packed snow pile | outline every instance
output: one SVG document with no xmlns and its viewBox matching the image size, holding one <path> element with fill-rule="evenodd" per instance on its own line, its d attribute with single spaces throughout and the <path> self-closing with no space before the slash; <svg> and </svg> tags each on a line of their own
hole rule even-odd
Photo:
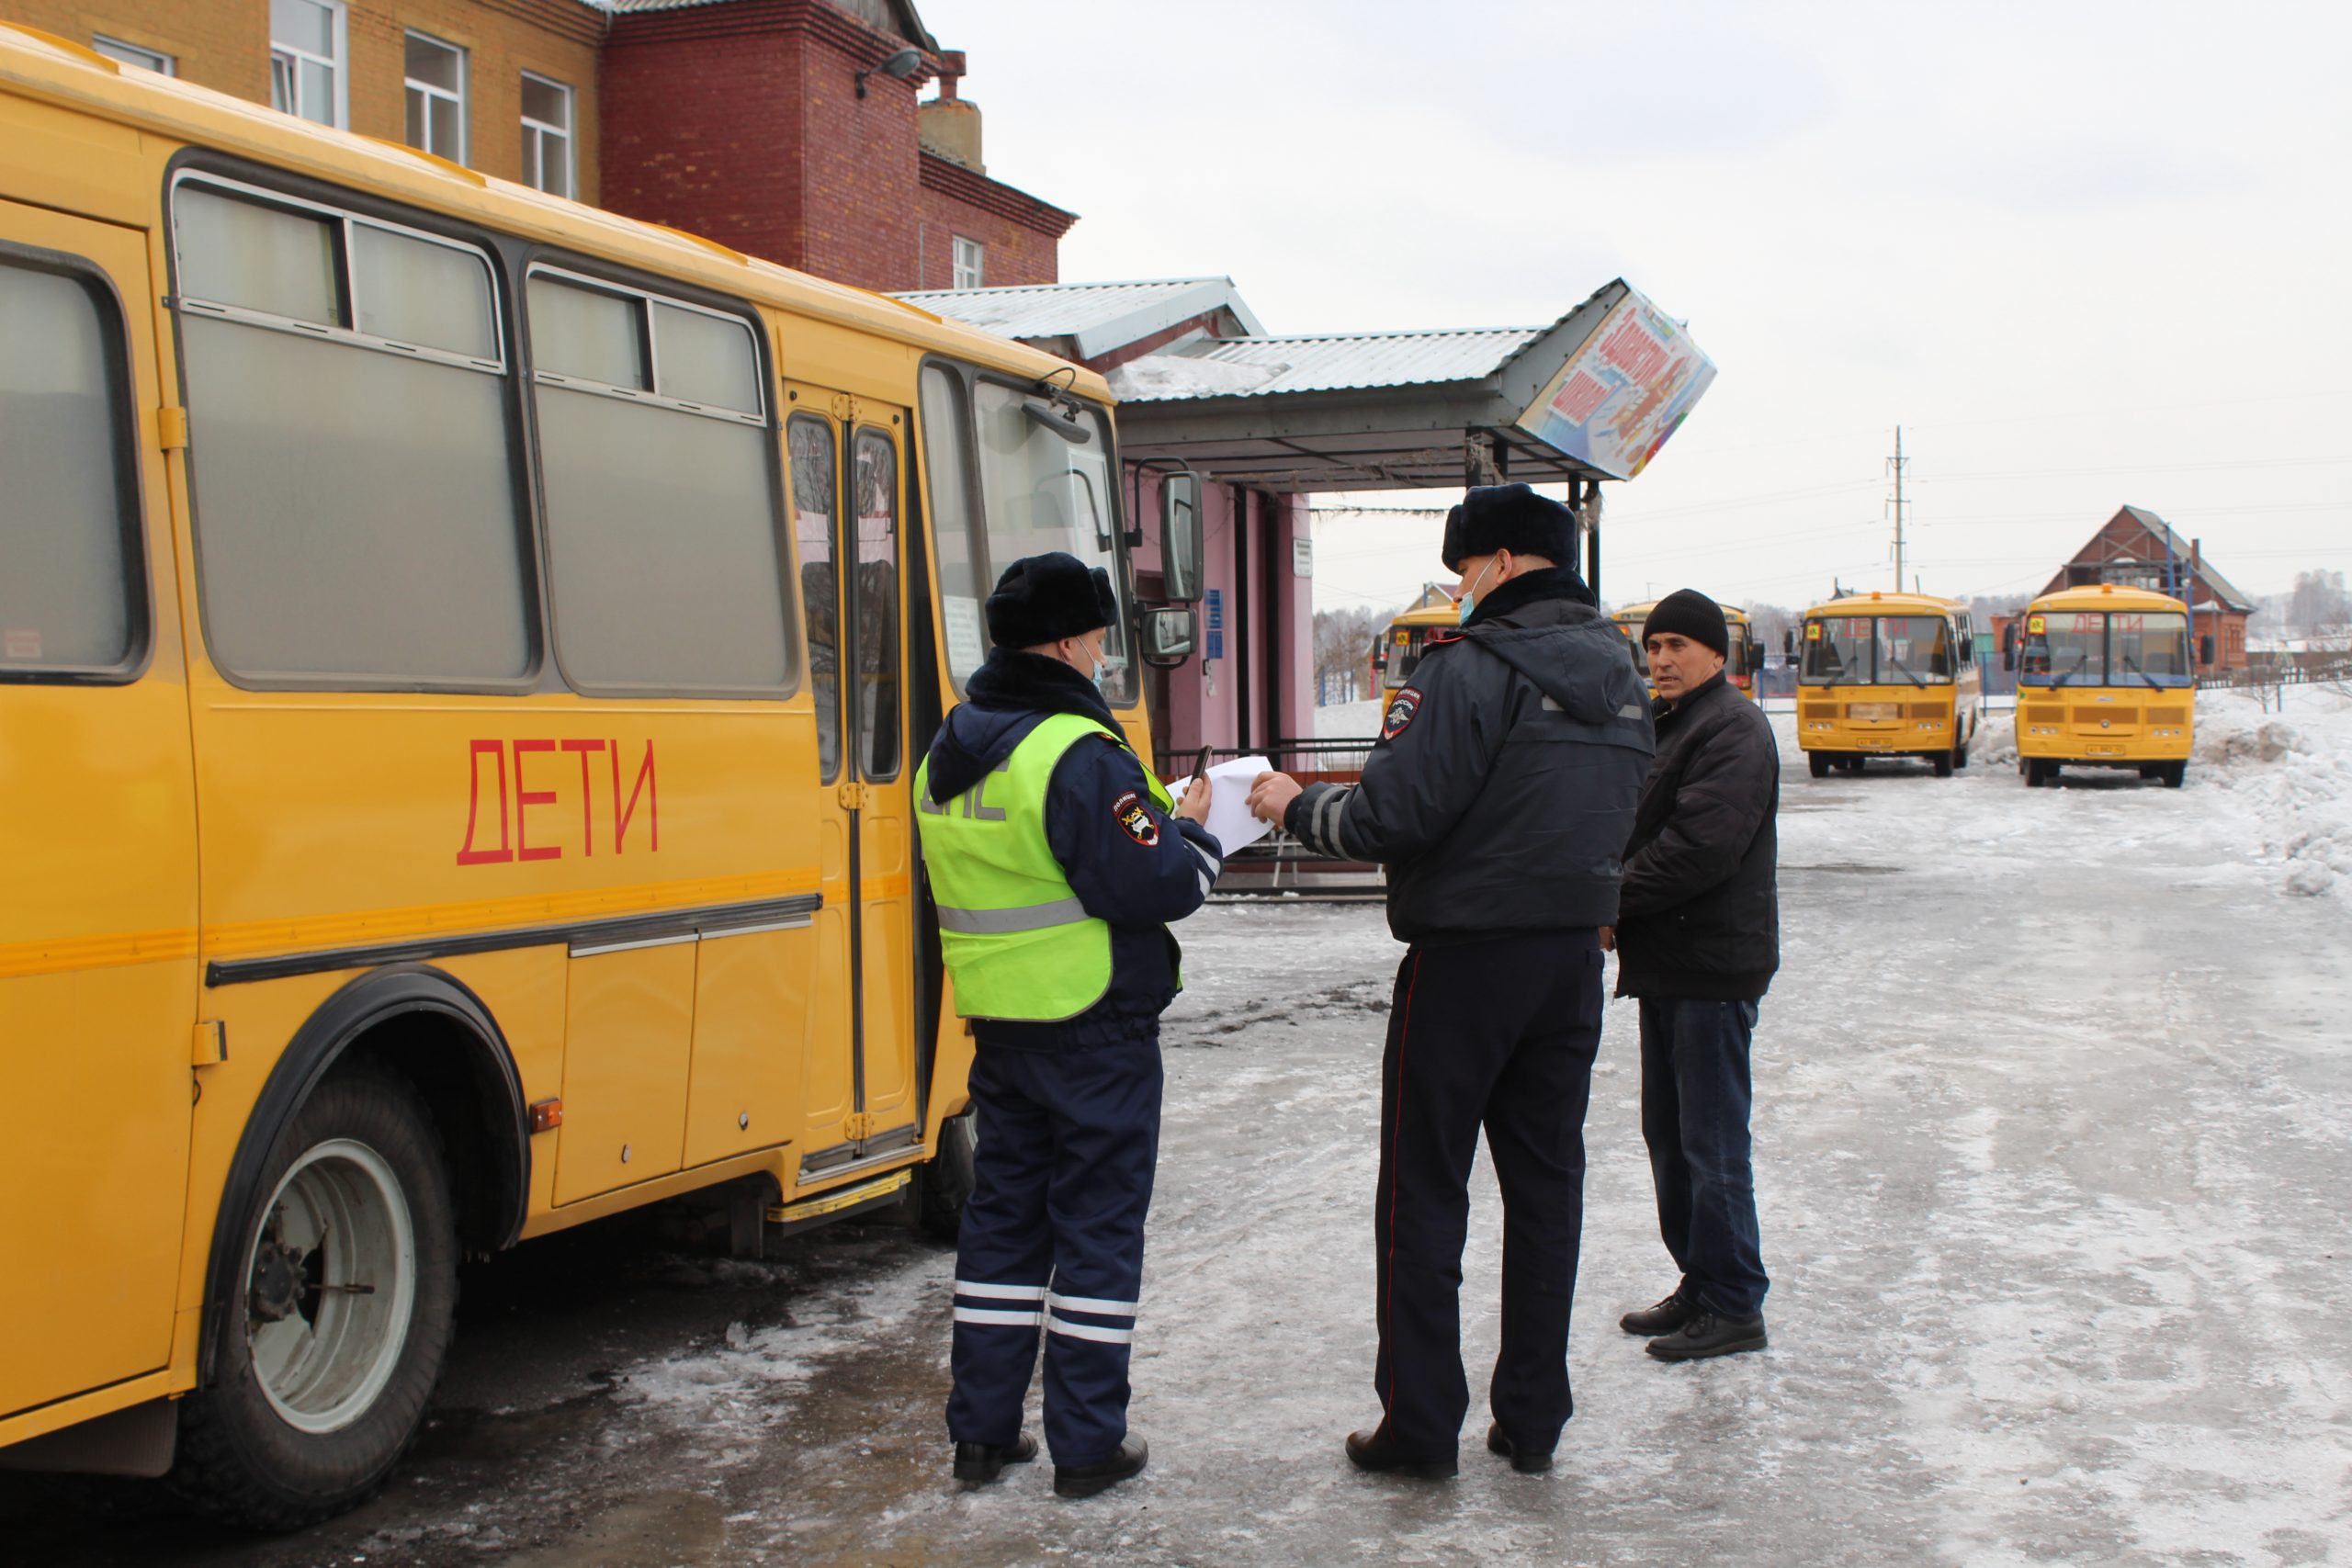
<svg viewBox="0 0 2352 1568">
<path fill-rule="evenodd" d="M 1315 728 L 1317 738 L 1324 739 L 1370 739 L 1378 733 L 1383 707 L 1382 699 L 1374 698 L 1350 703 L 1327 705 L 1315 709 Z"/>
<path fill-rule="evenodd" d="M 2200 693 L 2190 781 L 2204 779 L 2231 793 L 2259 831 L 2262 852 L 2287 863 L 2287 890 L 2309 896 L 2352 893 L 2352 697 L 2325 687 L 2290 687 L 2281 710 L 2267 708 L 2251 692 Z"/>
<path fill-rule="evenodd" d="M 1140 401 L 1244 393 L 1255 390 L 1290 367 L 1285 365 L 1237 364 L 1178 355 L 1147 355 L 1114 368 L 1106 378 L 1114 395 L 1123 401 Z"/>
</svg>

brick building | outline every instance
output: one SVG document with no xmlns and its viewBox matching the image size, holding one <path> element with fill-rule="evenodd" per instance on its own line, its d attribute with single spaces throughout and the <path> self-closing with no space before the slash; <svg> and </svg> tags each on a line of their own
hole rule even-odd
<svg viewBox="0 0 2352 1568">
<path fill-rule="evenodd" d="M 360 133 L 413 145 L 491 174 L 594 203 L 599 190 L 596 83 L 607 15 L 585 0 L 0 0 L 0 20 L 37 28 L 115 58 Z"/>
<path fill-rule="evenodd" d="M 940 50 L 908 0 L 609 0 L 614 20 L 604 51 L 603 120 L 608 168 L 604 202 L 615 210 L 702 234 L 749 254 L 876 291 L 1047 283 L 1057 280 L 1057 243 L 1077 216 L 988 176 L 982 158 L 979 107 L 957 94 L 966 56 Z M 919 106 L 920 85 L 936 76 L 940 96 Z"/>
<path fill-rule="evenodd" d="M 0 0 L 0 21 L 31 26 L 113 57 L 346 130 L 418 147 L 469 167 L 698 234 L 763 258 L 876 291 L 1049 283 L 1057 280 L 1057 244 L 1076 216 L 989 175 L 983 161 L 979 107 L 958 93 L 966 56 L 938 48 L 910 0 Z M 918 104 L 922 85 L 936 80 L 938 96 Z"/>
<path fill-rule="evenodd" d="M 2181 537 L 2162 517 L 2143 508 L 2125 504 L 2053 576 L 2039 592 L 2047 593 L 2072 587 L 2106 583 L 2146 589 L 2181 598 L 2191 606 L 2196 633 L 2213 636 L 2217 670 L 2247 666 L 2246 626 L 2257 605 L 2214 570 L 2202 553 L 2201 540 Z"/>
</svg>

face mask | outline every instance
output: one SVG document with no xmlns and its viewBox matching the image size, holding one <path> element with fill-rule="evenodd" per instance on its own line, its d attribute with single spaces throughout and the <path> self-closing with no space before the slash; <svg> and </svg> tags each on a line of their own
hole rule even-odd
<svg viewBox="0 0 2352 1568">
<path fill-rule="evenodd" d="M 1470 591 L 1465 591 L 1458 603 L 1457 613 L 1457 624 L 1465 624 L 1472 615 L 1475 605 L 1475 588 L 1483 581 L 1487 571 L 1491 570 L 1498 558 L 1490 558 L 1487 568 L 1483 569 L 1477 579 L 1474 581 Z"/>
<path fill-rule="evenodd" d="M 1091 679 L 1099 688 L 1103 684 L 1110 671 L 1110 667 L 1094 654 L 1081 640 L 1079 645 L 1080 653 L 1085 656 L 1091 671 Z"/>
</svg>

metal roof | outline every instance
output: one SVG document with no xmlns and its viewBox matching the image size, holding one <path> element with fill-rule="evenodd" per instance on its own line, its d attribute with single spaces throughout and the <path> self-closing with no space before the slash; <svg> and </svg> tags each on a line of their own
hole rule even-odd
<svg viewBox="0 0 2352 1568">
<path fill-rule="evenodd" d="M 1052 340 L 1069 340 L 1064 351 L 1080 359 L 1092 359 L 1182 322 L 1223 309 L 1230 313 L 1242 331 L 1254 335 L 1262 329 L 1229 278 L 1219 276 L 904 292 L 894 297 L 972 326 L 1046 347 Z"/>
<path fill-rule="evenodd" d="M 1265 337 L 1197 344 L 1167 356 L 1265 369 L 1271 376 L 1251 388 L 1252 395 L 1263 395 L 1470 381 L 1490 376 L 1548 331 L 1544 326 Z M 1123 396 L 1129 401 L 1153 401 L 1218 394 L 1223 389 L 1187 389 L 1180 387 L 1137 389 Z"/>
</svg>

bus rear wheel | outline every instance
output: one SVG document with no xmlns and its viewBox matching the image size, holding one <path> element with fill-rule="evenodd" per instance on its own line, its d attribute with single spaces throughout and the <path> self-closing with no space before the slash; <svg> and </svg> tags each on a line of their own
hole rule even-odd
<svg viewBox="0 0 2352 1568">
<path fill-rule="evenodd" d="M 1830 772 L 1833 761 L 1829 754 L 1822 751 L 1813 751 L 1806 753 L 1810 775 L 1816 779 L 1826 777 Z"/>
<path fill-rule="evenodd" d="M 457 1242 L 448 1178 L 430 1111 L 408 1080 L 372 1064 L 357 1061 L 334 1070 L 295 1116 L 271 1153 L 246 1213 L 220 1217 L 239 1238 L 237 1289 L 220 1325 L 212 1383 L 182 1403 L 178 1456 L 167 1483 L 195 1508 L 239 1525 L 270 1531 L 296 1529 L 350 1508 L 379 1488 L 418 1433 L 450 1336 L 456 1296 Z"/>
<path fill-rule="evenodd" d="M 942 1122 L 937 1154 L 916 1172 L 919 1224 L 926 1233 L 942 1241 L 955 1241 L 959 1235 L 961 1212 L 975 1190 L 978 1139 L 977 1106 Z"/>
</svg>

